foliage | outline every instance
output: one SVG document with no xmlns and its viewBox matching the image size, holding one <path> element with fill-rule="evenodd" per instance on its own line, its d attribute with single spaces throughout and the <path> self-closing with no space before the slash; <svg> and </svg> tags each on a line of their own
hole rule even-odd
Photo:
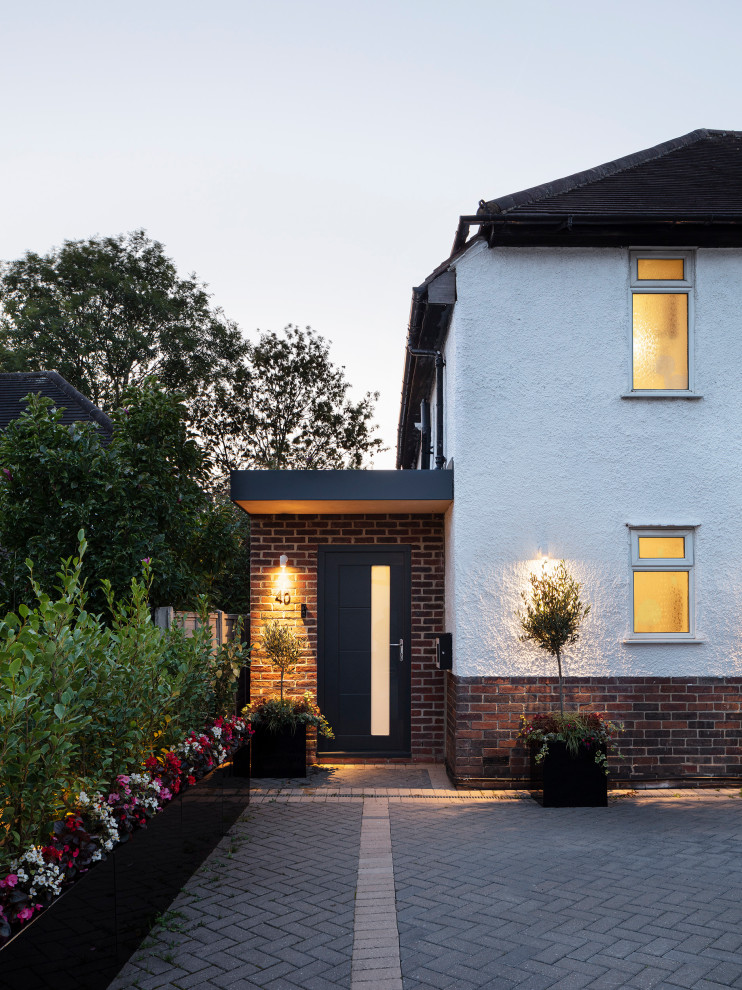
<svg viewBox="0 0 742 990">
<path fill-rule="evenodd" d="M 166 389 L 178 389 L 191 398 L 210 383 L 221 380 L 244 355 L 246 345 L 236 325 L 211 305 L 206 286 L 193 275 L 181 278 L 159 242 L 150 240 L 142 229 L 125 235 L 68 242 L 44 255 L 28 252 L 23 258 L 3 264 L 0 273 L 0 371 L 54 369 L 97 405 L 111 409 L 123 403 L 125 390 L 155 374 Z"/>
<path fill-rule="evenodd" d="M 93 424 L 63 425 L 50 400 L 36 394 L 28 395 L 27 410 L 0 435 L 0 599 L 11 609 L 34 599 L 24 563 L 26 556 L 34 558 L 38 583 L 50 593 L 60 559 L 74 554 L 78 529 L 85 528 L 89 544 L 85 572 L 96 577 L 90 589 L 90 609 L 105 612 L 107 601 L 97 576 L 105 575 L 116 597 L 125 593 L 146 557 L 157 562 L 149 594 L 151 604 L 192 608 L 199 593 L 206 593 L 215 607 L 241 612 L 247 601 L 247 516 L 231 504 L 213 501 L 202 487 L 208 470 L 203 454 L 185 425 L 186 407 L 152 381 L 125 393 L 125 405 L 113 414 L 117 426 L 112 441 L 106 444 Z"/>
<path fill-rule="evenodd" d="M 226 477 L 230 470 L 243 468 L 302 469 L 360 468 L 366 458 L 383 449 L 381 440 L 373 436 L 374 403 L 379 394 L 369 392 L 357 403 L 348 398 L 349 385 L 342 369 L 330 362 L 328 343 L 308 326 L 304 330 L 289 324 L 282 333 L 263 333 L 256 344 L 248 344 L 248 353 L 230 378 L 213 384 L 194 405 L 194 420 L 202 436 L 208 439 L 217 470 Z"/>
<path fill-rule="evenodd" d="M 526 609 L 518 615 L 525 634 L 520 637 L 523 642 L 531 640 L 557 658 L 559 682 L 560 712 L 564 713 L 561 654 L 564 647 L 578 641 L 580 623 L 590 612 L 590 605 L 581 603 L 580 595 L 581 585 L 571 576 L 563 559 L 551 572 L 544 563 L 540 574 L 531 573 L 529 593 L 521 592 Z"/>
<path fill-rule="evenodd" d="M 149 757 L 141 771 L 118 775 L 112 783 L 109 794 L 96 793 L 91 797 L 83 790 L 70 800 L 71 810 L 54 823 L 46 845 L 33 845 L 9 864 L 10 872 L 0 879 L 0 944 L 14 933 L 12 927 L 26 922 L 47 905 L 67 886 L 130 835 L 137 828 L 141 827 L 184 787 L 195 784 L 199 778 L 233 754 L 253 734 L 242 718 L 232 716 L 208 722 L 197 736 L 193 731 L 174 749 Z"/>
<path fill-rule="evenodd" d="M 248 651 L 237 643 L 213 652 L 207 627 L 189 639 L 181 629 L 159 630 L 151 621 L 147 592 L 152 579 L 150 566 L 145 563 L 142 579 L 132 579 L 128 599 L 115 599 L 109 583 L 104 583 L 113 621 L 109 626 L 89 611 L 82 573 L 86 545 L 81 532 L 78 555 L 64 562 L 59 575 L 59 594 L 52 600 L 30 574 L 36 602 L 32 610 L 23 605 L 0 621 L 0 814 L 0 863 L 47 836 L 67 806 L 68 796 L 79 789 L 96 790 L 107 787 L 117 774 L 139 767 L 158 749 L 174 745 L 191 727 L 235 709 L 236 674 Z"/>
<path fill-rule="evenodd" d="M 602 767 L 606 775 L 610 772 L 607 763 L 607 752 L 615 748 L 613 741 L 623 729 L 623 725 L 609 721 L 603 713 L 578 711 L 569 713 L 557 712 L 538 714 L 528 721 L 525 716 L 521 716 L 521 727 L 518 737 L 526 742 L 540 747 L 536 757 L 536 763 L 541 763 L 548 753 L 549 744 L 553 741 L 565 742 L 568 753 L 574 758 L 581 747 L 595 751 L 594 761 Z"/>
<path fill-rule="evenodd" d="M 265 624 L 262 631 L 261 644 L 271 664 L 280 670 L 280 698 L 283 699 L 284 676 L 301 660 L 302 646 L 301 641 L 291 627 L 277 620 Z"/>
<path fill-rule="evenodd" d="M 313 699 L 311 692 L 307 691 L 301 699 L 286 699 L 274 697 L 253 702 L 244 708 L 242 713 L 253 726 L 259 725 L 273 734 L 288 729 L 294 733 L 300 724 L 317 728 L 319 734 L 330 739 L 334 738 L 334 734 L 327 720 Z"/>
</svg>

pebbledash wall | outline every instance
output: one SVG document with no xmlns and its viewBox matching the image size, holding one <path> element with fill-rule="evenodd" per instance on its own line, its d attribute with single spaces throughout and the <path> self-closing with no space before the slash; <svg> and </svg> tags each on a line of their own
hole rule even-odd
<svg viewBox="0 0 742 990">
<path fill-rule="evenodd" d="M 742 250 L 707 249 L 695 251 L 694 310 L 695 400 L 623 398 L 630 389 L 631 315 L 628 248 L 488 248 L 479 242 L 457 260 L 457 301 L 445 348 L 446 457 L 455 461 L 456 495 L 446 518 L 446 626 L 454 635 L 454 672 L 447 680 L 447 762 L 455 776 L 517 782 L 527 775 L 526 752 L 513 742 L 521 714 L 556 707 L 555 661 L 543 651 L 519 641 L 518 607 L 540 553 L 566 562 L 592 606 L 579 642 L 565 658 L 569 703 L 604 710 L 626 724 L 621 760 L 612 761 L 614 778 L 742 777 L 742 377 L 742 336 L 738 331 L 742 289 Z M 630 526 L 695 526 L 695 641 L 680 643 L 631 643 L 629 530 Z"/>
<path fill-rule="evenodd" d="M 286 676 L 285 687 L 293 696 L 317 688 L 317 563 L 319 546 L 409 545 L 411 549 L 411 702 L 411 737 L 412 759 L 418 761 L 440 761 L 444 756 L 444 674 L 435 667 L 435 634 L 443 630 L 444 579 L 443 517 L 431 515 L 251 515 L 251 641 L 258 644 L 260 629 L 266 620 L 279 618 L 304 631 L 306 642 L 304 657 L 294 676 Z M 278 692 L 279 678 L 257 646 L 252 655 L 251 672 L 251 699 Z M 292 602 L 287 606 L 274 601 L 280 573 L 279 557 L 282 553 L 288 557 L 285 581 Z M 310 739 L 309 759 L 316 759 L 316 739 Z M 307 605 L 307 617 L 301 620 L 300 603 Z"/>
</svg>

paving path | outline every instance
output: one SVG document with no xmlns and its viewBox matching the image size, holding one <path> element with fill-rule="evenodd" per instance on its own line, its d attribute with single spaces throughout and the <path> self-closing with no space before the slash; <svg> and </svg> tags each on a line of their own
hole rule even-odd
<svg viewBox="0 0 742 990">
<path fill-rule="evenodd" d="M 689 990 L 742 989 L 742 803 L 738 790 L 625 792 L 605 809 L 542 809 L 524 792 L 467 792 L 453 790 L 439 767 L 325 768 L 304 781 L 261 781 L 248 811 L 185 888 L 146 945 L 122 971 L 109 990 L 215 988 L 278 990 L 445 990 L 580 990 L 584 987 Z"/>
</svg>

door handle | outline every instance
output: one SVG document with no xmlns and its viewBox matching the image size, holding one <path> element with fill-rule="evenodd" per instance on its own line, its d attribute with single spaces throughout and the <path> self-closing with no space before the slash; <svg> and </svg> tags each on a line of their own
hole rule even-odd
<svg viewBox="0 0 742 990">
<path fill-rule="evenodd" d="M 393 647 L 397 647 L 399 650 L 399 661 L 400 663 L 404 662 L 404 641 L 401 637 L 398 642 L 391 643 L 390 646 Z"/>
</svg>

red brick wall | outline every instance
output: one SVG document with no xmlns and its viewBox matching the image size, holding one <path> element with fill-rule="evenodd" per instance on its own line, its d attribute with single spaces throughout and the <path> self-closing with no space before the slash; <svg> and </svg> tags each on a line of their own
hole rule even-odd
<svg viewBox="0 0 742 990">
<path fill-rule="evenodd" d="M 382 515 L 328 516 L 279 515 L 251 517 L 251 642 L 257 643 L 263 622 L 277 617 L 302 630 L 306 637 L 306 649 L 301 663 L 294 674 L 286 677 L 284 690 L 293 695 L 316 690 L 317 606 L 317 552 L 319 546 L 339 545 L 350 546 L 403 544 L 411 546 L 412 642 L 411 675 L 412 696 L 411 729 L 412 758 L 421 761 L 442 760 L 443 754 L 444 715 L 443 710 L 443 674 L 435 668 L 435 633 L 444 630 L 444 573 L 443 522 L 442 516 L 416 515 Z M 278 691 L 278 675 L 257 648 L 252 653 L 251 693 L 253 700 Z M 287 584 L 292 603 L 286 606 L 274 601 L 280 573 L 279 557 L 282 553 L 288 555 Z M 301 620 L 300 605 L 307 604 L 307 618 Z"/>
<path fill-rule="evenodd" d="M 565 708 L 592 707 L 626 726 L 618 745 L 624 759 L 610 758 L 611 780 L 636 782 L 711 777 L 742 778 L 742 678 L 644 678 L 569 678 L 565 684 Z M 558 683 L 556 678 L 448 678 L 448 703 L 447 764 L 454 777 L 495 780 L 503 786 L 519 786 L 529 777 L 529 751 L 516 741 L 521 715 L 558 709 Z"/>
</svg>

